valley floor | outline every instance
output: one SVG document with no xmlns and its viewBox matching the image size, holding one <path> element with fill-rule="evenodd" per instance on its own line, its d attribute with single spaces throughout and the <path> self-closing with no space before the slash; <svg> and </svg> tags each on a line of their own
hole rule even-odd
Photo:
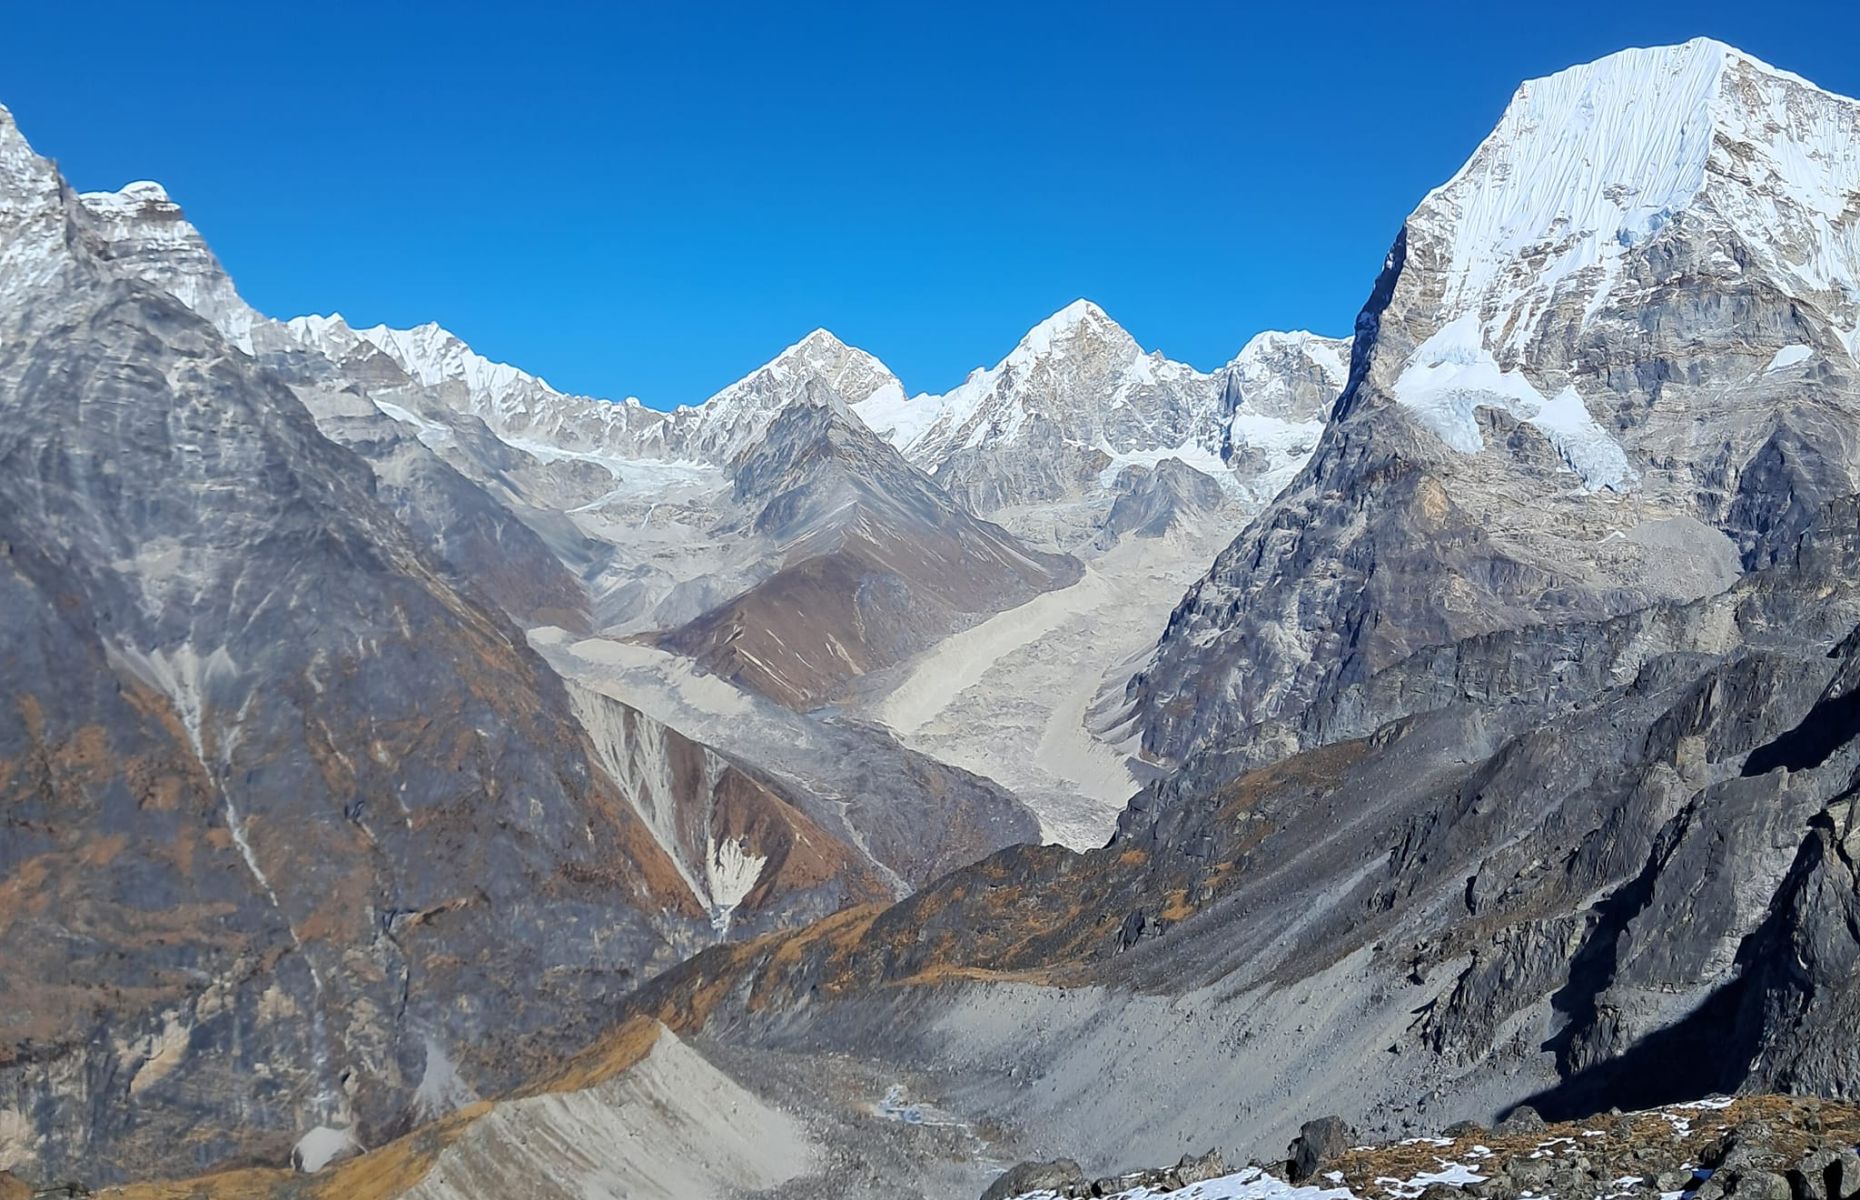
<svg viewBox="0 0 1860 1200">
<path fill-rule="evenodd" d="M 1095 712 L 1116 706 L 1128 677 L 1137 669 L 1183 593 L 1234 531 L 1222 528 L 1192 536 L 1129 539 L 1089 562 L 1079 583 L 1044 595 L 951 637 L 881 680 L 853 707 L 890 728 L 906 746 L 993 779 L 1019 796 L 1040 817 L 1046 839 L 1079 850 L 1104 844 L 1128 798 L 1141 786 L 1124 747 L 1097 737 Z"/>
<path fill-rule="evenodd" d="M 984 620 L 896 668 L 868 677 L 843 707 L 844 715 L 882 725 L 911 750 L 993 780 L 1017 795 L 1039 818 L 1045 840 L 1080 850 L 1104 844 L 1128 798 L 1141 786 L 1125 748 L 1095 733 L 1121 701 L 1123 689 L 1187 587 L 1233 532 L 1224 525 L 1189 535 L 1129 539 L 1090 561 L 1080 581 Z M 564 676 L 642 711 L 696 739 L 752 762 L 783 764 L 808 757 L 812 720 L 699 670 L 689 659 L 652 646 L 602 637 L 578 638 L 552 626 L 531 630 L 531 642 Z M 797 768 L 802 779 L 819 773 Z"/>
</svg>

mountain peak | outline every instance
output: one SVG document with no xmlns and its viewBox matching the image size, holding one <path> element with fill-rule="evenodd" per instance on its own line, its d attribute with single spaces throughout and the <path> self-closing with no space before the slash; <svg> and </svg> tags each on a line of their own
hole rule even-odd
<svg viewBox="0 0 1860 1200">
<path fill-rule="evenodd" d="M 458 382 L 477 400 L 498 405 L 526 403 L 537 395 L 560 395 L 545 380 L 508 364 L 485 359 L 454 333 L 432 321 L 401 330 L 382 324 L 360 329 L 351 325 L 337 312 L 326 317 L 313 314 L 292 318 L 282 324 L 302 342 L 334 359 L 342 358 L 365 343 L 394 361 L 411 379 L 428 388 Z"/>
<path fill-rule="evenodd" d="M 1675 46 L 1627 50 L 1520 85 L 1496 127 L 1454 177 L 1428 195 L 1409 221 L 1410 237 L 1428 240 L 1444 262 L 1444 314 L 1477 311 L 1495 329 L 1494 313 L 1519 315 L 1505 337 L 1515 346 L 1534 333 L 1530 304 L 1573 278 L 1600 296 L 1611 283 L 1616 259 L 1658 234 L 1708 190 L 1713 210 L 1760 255 L 1770 254 L 1780 225 L 1798 233 L 1806 253 L 1774 256 L 1771 266 L 1812 293 L 1860 280 L 1860 249 L 1839 227 L 1846 207 L 1860 201 L 1860 163 L 1840 149 L 1860 138 L 1860 106 L 1715 40 L 1701 38 Z"/>
<path fill-rule="evenodd" d="M 714 409 L 750 403 L 752 407 L 767 408 L 772 397 L 777 408 L 805 388 L 810 380 L 818 380 L 853 405 L 881 395 L 903 399 L 903 385 L 884 363 L 869 353 L 846 343 L 825 328 L 816 328 L 765 364 L 712 396 L 701 407 Z"/>
<path fill-rule="evenodd" d="M 1007 361 L 1019 361 L 1048 356 L 1059 346 L 1081 339 L 1102 342 L 1128 343 L 1134 349 L 1136 341 L 1101 308 L 1089 300 L 1077 299 L 1036 325 L 1026 334 Z"/>
<path fill-rule="evenodd" d="M 781 357 L 796 353 L 833 353 L 842 352 L 852 349 L 849 345 L 825 327 L 817 327 L 784 351 Z"/>
<path fill-rule="evenodd" d="M 92 230 L 103 238 L 102 257 L 127 273 L 167 291 L 218 328 L 235 345 L 249 353 L 253 349 L 252 332 L 262 319 L 239 297 L 232 282 L 200 234 L 162 185 L 150 180 L 134 181 L 115 191 L 85 192 L 77 198 Z"/>
</svg>

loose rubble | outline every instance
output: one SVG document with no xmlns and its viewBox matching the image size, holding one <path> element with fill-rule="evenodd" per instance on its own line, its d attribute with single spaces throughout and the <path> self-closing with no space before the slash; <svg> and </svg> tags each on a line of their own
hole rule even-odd
<svg viewBox="0 0 1860 1200">
<path fill-rule="evenodd" d="M 1071 1200 L 1082 1197 L 1135 1200 L 1169 1195 L 1174 1200 L 1693 1200 L 1860 1200 L 1860 1104 L 1796 1097 L 1711 1098 L 1632 1114 L 1608 1113 L 1569 1123 L 1547 1124 L 1533 1110 L 1519 1109 L 1490 1131 L 1464 1122 L 1437 1136 L 1348 1149 L 1348 1127 L 1335 1117 L 1306 1122 L 1284 1162 L 1229 1171 L 1216 1152 L 1163 1170 L 1141 1171 L 1088 1181 L 1076 1163 L 1023 1164 L 999 1179 L 983 1200 Z"/>
</svg>

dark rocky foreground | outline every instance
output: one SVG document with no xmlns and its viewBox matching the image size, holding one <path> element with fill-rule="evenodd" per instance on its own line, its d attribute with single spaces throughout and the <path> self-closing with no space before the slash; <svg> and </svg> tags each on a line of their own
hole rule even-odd
<svg viewBox="0 0 1860 1200">
<path fill-rule="evenodd" d="M 1843 1101 L 1764 1095 L 1737 1099 L 1721 1098 L 1632 1113 L 1609 1112 L 1580 1122 L 1547 1124 L 1531 1109 L 1520 1109 L 1491 1130 L 1467 1122 L 1432 1136 L 1370 1146 L 1351 1146 L 1347 1128 L 1335 1117 L 1307 1123 L 1283 1162 L 1257 1163 L 1231 1173 L 1216 1155 L 1186 1157 L 1174 1167 L 1133 1171 L 1091 1180 L 1070 1160 L 1023 1164 L 1004 1174 L 982 1199 L 1181 1196 L 1182 1200 L 1259 1200 L 1276 1195 L 1343 1200 L 1521 1200 L 1526 1197 L 1578 1200 L 1664 1197 L 1668 1200 L 1852 1200 L 1860 1191 L 1860 1108 Z"/>
</svg>

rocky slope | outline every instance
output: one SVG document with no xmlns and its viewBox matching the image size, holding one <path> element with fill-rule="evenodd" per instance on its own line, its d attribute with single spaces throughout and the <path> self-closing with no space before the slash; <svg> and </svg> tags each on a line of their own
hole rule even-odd
<svg viewBox="0 0 1860 1200">
<path fill-rule="evenodd" d="M 1856 985 L 1853 791 L 1860 776 L 1860 725 L 1852 721 L 1860 508 L 1834 505 L 1788 555 L 1719 596 L 1592 623 L 1491 634 L 1455 645 L 1448 674 L 1431 654 L 1412 663 L 1399 695 L 1441 677 L 1436 707 L 1357 738 L 1252 770 L 1241 753 L 1207 757 L 1133 802 L 1117 841 L 1099 852 L 1017 848 L 947 878 L 893 907 L 855 909 L 803 932 L 705 953 L 647 985 L 625 1010 L 659 1015 L 735 1047 L 754 1047 L 774 1074 L 823 1054 L 850 1055 L 894 1076 L 930 1075 L 929 1096 L 956 1121 L 1007 1131 L 1034 1154 L 1077 1153 L 1096 1174 L 1215 1145 L 1236 1160 L 1283 1147 L 1300 1115 L 1334 1108 L 1369 1135 L 1393 1135 L 1497 1116 L 1526 1101 L 1559 1118 L 1740 1090 L 1840 1093 L 1860 1071 L 1849 1038 Z M 1182 1096 L 1221 1096 L 1220 1106 L 1182 1105 Z"/>
<path fill-rule="evenodd" d="M 998 789 L 932 764 L 902 763 L 867 802 L 826 799 L 753 770 L 609 700 L 566 689 L 508 618 L 586 630 L 596 609 L 576 569 L 601 546 L 531 502 L 555 489 L 589 488 L 585 463 L 528 454 L 447 400 L 505 374 L 465 368 L 455 380 L 383 352 L 337 363 L 244 305 L 198 234 L 155 186 L 76 197 L 7 121 L 0 130 L 5 514 L 0 520 L 10 594 L 0 646 L 16 691 L 0 739 L 5 821 L 5 1040 L 0 1049 L 0 1163 L 52 1174 L 81 1164 L 91 1180 L 233 1160 L 317 1162 L 506 1087 L 578 1037 L 571 1014 L 725 933 L 763 930 L 880 897 L 1035 832 L 1027 813 Z M 762 372 L 744 385 L 743 407 L 781 403 Z M 856 387 L 856 371 L 831 369 L 809 341 L 807 367 Z"/>
<path fill-rule="evenodd" d="M 950 398 L 905 400 L 888 373 L 817 338 L 735 393 L 748 419 L 711 425 L 729 468 L 557 444 L 491 469 L 523 437 L 470 391 L 547 387 L 476 368 L 450 348 L 355 348 L 346 383 L 326 350 L 259 351 L 330 399 L 405 379 L 405 429 L 588 582 L 593 630 L 641 609 L 689 644 L 534 629 L 567 690 L 366 491 L 372 470 L 320 439 L 289 393 L 142 276 L 99 202 L 24 208 L 1 258 L 24 330 L 0 375 L 23 414 L 13 441 L 11 650 L 51 685 L 20 710 L 8 818 L 57 843 L 59 858 L 12 868 L 11 923 L 32 988 L 90 978 L 49 934 L 130 909 L 95 903 L 86 855 L 138 855 L 111 880 L 144 880 L 167 826 L 116 846 L 82 789 L 99 759 L 156 801 L 107 810 L 146 823 L 199 762 L 195 809 L 226 813 L 227 836 L 190 852 L 242 898 L 165 883 L 243 914 L 285 998 L 245 1009 L 267 1031 L 308 1008 L 378 1036 L 358 900 L 316 871 L 300 893 L 270 892 L 265 869 L 302 794 L 340 807 L 315 866 L 332 873 L 396 833 L 336 786 L 469 767 L 501 806 L 453 805 L 426 856 L 529 889 L 564 857 L 558 890 L 418 910 L 393 933 L 436 939 L 420 970 L 466 996 L 506 984 L 510 962 L 571 980 L 514 1008 L 552 1035 L 497 1064 L 527 1084 L 310 1181 L 246 1175 L 238 1188 L 451 1196 L 522 1180 L 544 1194 L 665 1185 L 667 1165 L 626 1130 L 713 1129 L 668 1080 L 734 1108 L 781 1152 L 747 1165 L 727 1143 L 694 1186 L 791 1196 L 974 1194 L 1012 1161 L 1076 1154 L 1091 1179 L 1201 1151 L 1276 1157 L 1315 1111 L 1383 1137 L 1538 1110 L 1598 1132 L 1586 1166 L 1548 1144 L 1522 1149 L 1490 1195 L 1677 1193 L 1660 1175 L 1716 1162 L 1723 1193 L 1827 1199 L 1829 1163 L 1669 1153 L 1623 1183 L 1608 1109 L 1689 1104 L 1715 1092 L 1851 1093 L 1860 1007 L 1860 484 L 1855 453 L 1860 107 L 1713 42 L 1622 54 L 1523 87 L 1490 140 L 1410 217 L 1358 322 L 1341 396 L 1327 399 L 1342 347 L 1297 335 L 1260 338 L 1217 376 L 1147 357 L 1090 305 L 1070 307 Z M 1015 810 L 968 776 L 927 774 L 898 807 L 887 786 L 923 764 L 843 714 L 795 709 L 844 696 L 955 756 L 976 726 L 1039 767 L 1054 713 L 1138 740 L 1151 769 L 1099 849 L 1020 845 L 948 871 Z M 104 1146 L 122 1156 L 195 1128 L 200 1164 L 276 1151 L 266 1132 L 225 1135 L 197 1100 L 223 1081 L 167 1039 L 168 999 L 110 995 L 129 1050 L 66 1041 L 64 1077 L 17 1052 L 0 1121 L 8 1163 L 62 1167 L 81 1075 L 166 1105 Z M 1114 673 L 1101 657 L 1034 672 L 1118 607 L 1097 568 L 1139 544 L 1187 546 L 1183 517 L 1243 511 L 1245 453 L 1284 433 L 1257 476 L 1290 480 L 1188 593 L 1118 712 L 1092 700 Z M 200 444 L 135 426 L 88 471 L 67 435 L 115 428 L 59 409 L 100 355 L 106 382 L 155 369 L 178 396 L 210 378 L 240 469 L 125 490 L 121 466 Z M 167 557 L 185 482 L 226 496 L 230 561 L 312 567 L 335 582 L 278 599 L 247 572 L 171 595 L 200 568 Z M 442 722 L 414 769 L 375 723 L 456 661 L 497 666 L 459 715 L 496 754 Z M 621 969 L 611 930 L 642 930 L 628 954 L 660 955 L 709 919 L 766 934 L 705 949 L 620 998 L 583 978 Z M 287 664 L 336 699 L 230 685 L 227 672 L 367 636 L 370 654 Z M 808 576 L 829 566 L 944 604 L 936 646 L 899 635 L 896 603 Z M 1035 598 L 983 621 L 938 564 L 972 552 Z M 584 862 L 610 841 L 627 847 L 652 900 L 609 914 Z M 421 1049 L 442 1108 L 494 1085 L 487 1064 L 445 1043 Z M 1076 582 L 963 509 L 966 502 L 1092 556 Z M 384 1131 L 408 1112 L 390 1083 L 335 1075 L 350 1120 Z M 1054 694 L 1039 712 L 971 707 L 995 668 L 1024 651 L 1015 677 Z M 493 811 L 517 829 L 538 804 L 583 819 L 533 843 L 479 828 Z M 945 830 L 916 798 L 948 785 L 983 819 Z M 535 930 L 570 903 L 609 960 Z M 790 639 L 784 614 L 837 604 L 836 640 Z M 436 605 L 453 624 L 436 666 L 406 648 Z M 1492 1184 L 1418 1167 L 1386 1190 Z M 620 544 L 611 530 L 665 503 L 655 538 Z M 676 426 L 618 408 L 603 439 Z M 306 768 L 259 794 L 274 743 Z M 348 1149 L 335 1127 L 298 1146 L 304 1165 Z M 774 918 L 876 895 L 796 931 Z M 1338 1199 L 1384 1183 L 1339 1159 Z M 470 919 L 511 936 L 474 960 Z M 702 716 L 705 745 L 672 735 L 674 711 Z M 1227 1181 L 1249 1198 L 1283 1191 L 1257 1172 Z M 420 1019 L 476 1035 L 478 1010 Z M 200 921 L 133 944 L 157 955 Z M 822 836 L 859 849 L 829 871 Z M 133 423 L 174 407 L 117 405 Z M 70 1005 L 21 992 L 35 1014 Z"/>
<path fill-rule="evenodd" d="M 1551 1125 L 1529 1112 L 1509 1118 L 1494 1130 L 1466 1122 L 1437 1135 L 1355 1147 L 1350 1129 L 1334 1117 L 1307 1123 L 1282 1162 L 1229 1172 L 1216 1156 L 1183 1159 L 1175 1168 L 1141 1170 L 1089 1181 L 1073 1162 L 1022 1165 L 984 1192 L 983 1200 L 1053 1200 L 1085 1196 L 1137 1200 L 1168 1194 L 1182 1200 L 1264 1200 L 1302 1196 L 1325 1200 L 1449 1200 L 1464 1196 L 1490 1200 L 1516 1200 L 1520 1197 L 1681 1197 L 1715 1200 L 1728 1195 L 1799 1200 L 1847 1200 L 1860 1192 L 1860 1114 L 1849 1104 L 1811 1100 L 1715 1097 L 1670 1107 Z M 1024 1179 L 1045 1185 L 1025 1190 L 1015 1185 Z"/>
</svg>

